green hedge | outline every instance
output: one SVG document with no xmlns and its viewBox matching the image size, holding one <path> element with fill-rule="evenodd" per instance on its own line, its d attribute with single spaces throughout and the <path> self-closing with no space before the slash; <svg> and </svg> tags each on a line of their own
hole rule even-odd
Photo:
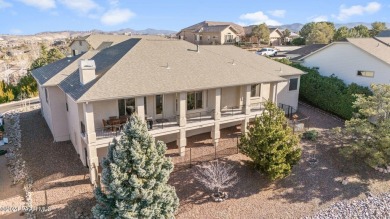
<svg viewBox="0 0 390 219">
<path fill-rule="evenodd" d="M 355 110 L 352 106 L 355 99 L 354 94 L 358 94 L 373 95 L 369 88 L 358 85 L 354 83 L 347 85 L 340 79 L 332 75 L 333 76 L 328 77 L 320 75 L 317 70 L 305 67 L 298 64 L 294 64 L 286 60 L 280 60 L 283 64 L 288 64 L 305 72 L 307 72 L 307 74 L 301 76 L 299 99 L 319 108 L 336 115 L 344 119 L 349 119 L 352 117 Z"/>
</svg>

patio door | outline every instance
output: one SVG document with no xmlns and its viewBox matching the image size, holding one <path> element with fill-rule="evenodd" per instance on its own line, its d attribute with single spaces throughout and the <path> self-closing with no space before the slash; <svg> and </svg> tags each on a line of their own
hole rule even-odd
<svg viewBox="0 0 390 219">
<path fill-rule="evenodd" d="M 127 115 L 129 116 L 133 114 L 135 110 L 135 98 L 131 98 L 127 99 L 120 99 L 118 100 L 118 104 L 119 116 Z"/>
<path fill-rule="evenodd" d="M 163 117 L 164 100 L 163 95 L 156 95 L 155 98 L 155 111 L 156 119 L 164 118 Z"/>
</svg>

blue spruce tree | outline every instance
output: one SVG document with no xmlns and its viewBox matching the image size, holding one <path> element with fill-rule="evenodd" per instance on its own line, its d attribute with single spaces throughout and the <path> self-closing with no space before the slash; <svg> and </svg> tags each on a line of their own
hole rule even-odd
<svg viewBox="0 0 390 219">
<path fill-rule="evenodd" d="M 155 142 L 155 140 L 148 132 L 146 125 L 138 118 L 133 116 L 125 126 L 123 134 L 119 140 L 114 139 L 109 147 L 107 157 L 102 163 L 103 168 L 102 177 L 102 184 L 107 188 L 103 192 L 100 186 L 95 189 L 95 196 L 98 202 L 92 209 L 95 218 L 173 218 L 179 204 L 179 200 L 175 192 L 175 188 L 167 184 L 169 176 L 173 169 L 173 165 L 170 159 L 165 157 L 166 146 L 162 141 Z"/>
</svg>

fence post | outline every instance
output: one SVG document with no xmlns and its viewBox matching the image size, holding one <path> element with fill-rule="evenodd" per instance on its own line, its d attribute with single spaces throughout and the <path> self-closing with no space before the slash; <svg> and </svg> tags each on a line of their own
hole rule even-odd
<svg viewBox="0 0 390 219">
<path fill-rule="evenodd" d="M 192 153 L 192 149 L 190 147 L 190 168 L 192 168 L 192 159 L 191 161 Z"/>
</svg>

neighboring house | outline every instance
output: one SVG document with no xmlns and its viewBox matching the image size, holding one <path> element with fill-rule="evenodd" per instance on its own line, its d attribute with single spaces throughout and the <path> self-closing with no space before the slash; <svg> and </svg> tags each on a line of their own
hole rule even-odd
<svg viewBox="0 0 390 219">
<path fill-rule="evenodd" d="M 386 30 L 385 30 L 381 32 L 376 36 L 378 37 L 390 37 L 390 29 Z"/>
<path fill-rule="evenodd" d="M 176 141 L 180 154 L 184 156 L 188 136 L 209 132 L 215 145 L 219 143 L 220 129 L 241 124 L 242 132 L 246 132 L 248 123 L 263 111 L 262 102 L 266 100 L 291 106 L 297 110 L 300 79 L 302 71 L 258 55 L 246 51 L 234 46 L 197 46 L 183 40 L 174 40 L 157 37 L 141 37 L 128 40 L 100 51 L 91 51 L 75 56 L 66 58 L 32 71 L 32 75 L 37 80 L 42 113 L 53 135 L 55 141 L 71 141 L 84 164 L 90 168 L 91 182 L 95 183 L 99 163 L 106 154 L 109 142 L 118 134 L 106 126 L 104 120 L 114 117 L 127 116 L 134 111 L 142 120 L 146 120 L 151 134 L 158 140 L 162 140 L 167 143 Z"/>
<path fill-rule="evenodd" d="M 284 37 L 285 43 L 289 42 L 293 42 L 291 41 L 297 38 L 300 38 L 300 35 L 294 32 L 291 32 L 289 37 L 285 37 L 285 39 Z"/>
<path fill-rule="evenodd" d="M 373 83 L 390 83 L 390 47 L 388 43 L 390 43 L 390 38 L 349 38 L 344 42 L 334 42 L 302 58 L 301 59 L 303 65 L 308 67 L 317 68 L 321 75 L 327 76 L 334 75 L 348 83 L 356 83 L 360 85 L 367 86 Z"/>
<path fill-rule="evenodd" d="M 240 41 L 241 37 L 245 35 L 243 27 L 234 23 L 228 22 L 222 22 L 204 21 L 199 23 L 183 29 L 177 34 L 178 38 L 182 39 L 195 44 L 204 45 L 216 45 L 233 44 Z"/>
<path fill-rule="evenodd" d="M 285 52 L 286 58 L 290 59 L 290 61 L 295 62 L 302 62 L 302 58 L 322 48 L 326 46 L 328 44 L 313 44 L 311 45 L 307 45 L 295 50 L 290 51 L 286 53 Z"/>
<path fill-rule="evenodd" d="M 86 52 L 90 50 L 101 50 L 108 47 L 115 45 L 131 38 L 127 35 L 119 35 L 97 34 L 92 34 L 86 36 L 80 37 L 75 39 L 71 42 L 69 47 L 71 48 L 72 54 L 74 56 Z"/>
<path fill-rule="evenodd" d="M 278 46 L 282 45 L 283 39 L 283 33 L 277 28 L 269 28 L 270 33 L 269 40 L 269 45 L 272 46 Z M 248 42 L 254 43 L 258 43 L 258 37 L 254 36 L 252 36 L 252 31 L 255 26 L 256 25 L 252 25 L 250 26 L 244 27 L 245 30 L 245 34 Z"/>
</svg>

